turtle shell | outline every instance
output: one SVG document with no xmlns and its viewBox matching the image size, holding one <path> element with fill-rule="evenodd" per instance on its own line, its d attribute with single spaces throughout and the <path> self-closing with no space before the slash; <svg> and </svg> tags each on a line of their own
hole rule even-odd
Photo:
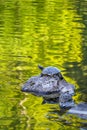
<svg viewBox="0 0 87 130">
<path fill-rule="evenodd" d="M 51 75 L 49 76 L 55 75 L 61 72 L 60 71 L 59 69 L 55 67 L 50 66 L 45 68 L 44 68 L 42 72 L 43 75 Z"/>
</svg>

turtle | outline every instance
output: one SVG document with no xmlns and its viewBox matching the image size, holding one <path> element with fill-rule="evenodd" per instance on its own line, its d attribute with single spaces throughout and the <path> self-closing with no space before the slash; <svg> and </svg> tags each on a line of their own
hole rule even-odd
<svg viewBox="0 0 87 130">
<path fill-rule="evenodd" d="M 55 77 L 55 75 L 59 77 L 61 79 L 63 79 L 63 75 L 62 77 L 61 72 L 57 67 L 49 66 L 45 68 L 40 65 L 38 65 L 38 68 L 42 71 L 41 76 L 46 76 Z"/>
</svg>

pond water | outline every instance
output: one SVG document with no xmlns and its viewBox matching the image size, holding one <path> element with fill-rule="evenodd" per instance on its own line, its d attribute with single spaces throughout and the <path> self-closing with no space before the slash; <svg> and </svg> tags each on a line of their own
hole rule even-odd
<svg viewBox="0 0 87 130">
<path fill-rule="evenodd" d="M 48 66 L 50 65 L 58 67 L 67 81 L 75 85 L 76 89 L 76 94 L 74 97 L 75 103 L 83 102 L 87 102 L 87 0 L 43 0 L 1 0 L 0 3 L 0 130 L 71 130 L 69 129 L 76 130 L 87 130 L 87 120 L 80 119 L 80 118 L 74 115 L 66 115 L 66 112 L 61 111 L 58 104 L 42 104 L 43 100 L 42 97 L 37 97 L 31 94 L 28 94 L 21 92 L 21 87 L 26 80 L 33 75 L 37 75 L 41 72 L 37 69 L 37 65 L 40 64 L 44 66 Z"/>
</svg>

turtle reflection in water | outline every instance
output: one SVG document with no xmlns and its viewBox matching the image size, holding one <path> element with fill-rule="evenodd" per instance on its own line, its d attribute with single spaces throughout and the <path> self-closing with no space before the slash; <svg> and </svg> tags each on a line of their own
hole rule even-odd
<svg viewBox="0 0 87 130">
<path fill-rule="evenodd" d="M 40 75 L 32 77 L 26 82 L 22 88 L 22 91 L 25 92 L 29 92 L 33 94 L 38 96 L 42 96 L 44 99 L 44 101 L 52 101 L 57 102 L 55 101 L 59 102 L 60 107 L 72 107 L 74 105 L 74 101 L 73 101 L 72 97 L 74 94 L 74 86 L 71 84 L 65 81 L 64 77 L 62 76 L 61 72 L 58 68 L 50 66 L 45 68 L 41 67 L 43 66 L 38 66 L 41 71 L 42 71 Z"/>
</svg>

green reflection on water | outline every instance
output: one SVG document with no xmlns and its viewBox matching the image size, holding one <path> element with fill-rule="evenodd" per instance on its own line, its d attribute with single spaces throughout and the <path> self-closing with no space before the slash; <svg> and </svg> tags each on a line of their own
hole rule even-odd
<svg viewBox="0 0 87 130">
<path fill-rule="evenodd" d="M 31 95 L 26 95 L 20 91 L 21 85 L 31 76 L 36 75 L 41 72 L 37 68 L 38 63 L 44 66 L 52 65 L 57 67 L 62 70 L 62 74 L 65 76 L 66 80 L 74 84 L 77 89 L 75 99 L 76 102 L 84 101 L 87 102 L 87 87 L 86 89 L 87 81 L 87 57 L 86 59 L 87 51 L 87 40 L 86 36 L 87 32 L 87 23 L 86 25 L 87 17 L 87 1 L 83 0 L 81 2 L 68 0 L 69 1 L 60 0 L 62 1 L 56 0 L 29 0 L 22 1 L 24 0 L 16 0 L 12 1 L 12 0 L 5 1 L 1 0 L 0 3 L 0 70 L 1 68 L 0 75 L 0 129 L 6 130 L 14 129 L 18 130 L 21 129 L 25 130 L 29 129 L 33 130 L 34 129 L 50 130 L 67 129 L 78 129 L 82 126 L 76 120 L 80 121 L 74 116 L 72 122 L 68 122 L 68 117 L 61 119 L 59 113 L 53 112 L 53 115 L 49 115 L 50 111 L 56 109 L 58 112 L 59 110 L 58 104 L 42 104 L 42 98 Z M 55 120 L 55 113 L 57 118 Z M 68 124 L 71 123 L 72 127 Z M 65 123 L 67 119 L 67 123 Z"/>
</svg>

